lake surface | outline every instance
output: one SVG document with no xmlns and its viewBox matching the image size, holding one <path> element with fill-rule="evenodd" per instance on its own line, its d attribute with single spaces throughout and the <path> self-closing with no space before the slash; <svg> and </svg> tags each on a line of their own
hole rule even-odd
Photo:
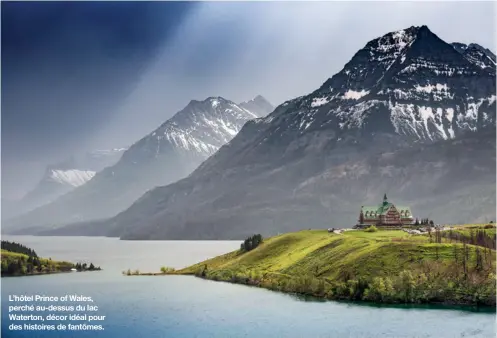
<svg viewBox="0 0 497 338">
<path fill-rule="evenodd" d="M 293 296 L 247 286 L 208 281 L 188 276 L 150 276 L 128 277 L 121 274 L 122 270 L 158 271 L 162 265 L 178 268 L 239 248 L 239 241 L 123 241 L 109 238 L 66 237 L 2 236 L 3 240 L 13 240 L 34 249 L 41 256 L 61 260 L 92 262 L 105 270 L 98 272 L 92 272 L 10 278 L 2 278 L 2 337 L 178 337 L 390 337 L 394 338 L 413 337 L 496 337 L 496 312 L 474 311 L 429 307 L 390 307 L 334 302 L 305 301 Z M 98 314 L 106 316 L 105 321 L 92 324 L 102 324 L 105 330 L 85 332 L 10 331 L 8 313 L 9 295 L 36 294 L 50 296 L 62 296 L 66 294 L 76 294 L 92 297 L 94 304 L 99 307 Z M 44 324 L 57 324 L 61 321 L 48 322 Z"/>
</svg>

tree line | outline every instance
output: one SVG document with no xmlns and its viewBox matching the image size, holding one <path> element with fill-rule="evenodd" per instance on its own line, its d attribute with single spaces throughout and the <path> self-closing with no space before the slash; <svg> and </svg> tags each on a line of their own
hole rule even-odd
<svg viewBox="0 0 497 338">
<path fill-rule="evenodd" d="M 11 257 L 7 258 L 2 257 L 1 268 L 1 272 L 2 276 L 28 275 L 32 274 L 47 273 L 65 271 L 69 271 L 74 268 L 78 271 L 97 271 L 102 269 L 96 266 L 92 263 L 89 264 L 85 263 L 81 264 L 81 263 L 74 264 L 67 262 L 55 262 L 51 260 L 41 259 L 37 257 L 25 256 L 23 257 Z"/>
<path fill-rule="evenodd" d="M 252 236 L 245 239 L 243 243 L 241 243 L 241 251 L 247 252 L 253 250 L 263 242 L 263 239 L 261 235 L 260 234 L 256 234 Z"/>
<path fill-rule="evenodd" d="M 6 241 L 2 240 L 1 243 L 1 249 L 16 253 L 24 254 L 28 256 L 34 257 L 38 257 L 38 256 L 34 250 L 27 247 L 19 243 Z"/>
<path fill-rule="evenodd" d="M 447 231 L 439 231 L 438 238 L 436 241 L 437 243 L 441 243 L 441 237 L 446 238 L 450 243 L 457 242 L 474 245 L 486 248 L 496 250 L 496 238 L 495 234 L 492 235 L 483 229 L 470 229 L 469 234 L 467 235 L 460 232 L 451 230 Z"/>
<path fill-rule="evenodd" d="M 93 263 L 90 263 L 88 266 L 87 263 L 85 263 L 82 264 L 78 262 L 74 267 L 77 271 L 88 271 L 101 270 L 101 268 L 99 267 L 95 267 Z"/>
<path fill-rule="evenodd" d="M 29 256 L 26 260 L 25 257 L 21 257 L 14 259 L 9 260 L 5 259 L 2 259 L 1 266 L 1 271 L 2 275 L 20 275 L 31 274 L 37 272 L 42 272 L 46 267 L 42 263 L 38 257 L 33 257 Z M 51 271 L 49 265 L 48 269 Z"/>
<path fill-rule="evenodd" d="M 429 225 L 433 226 L 434 225 L 434 221 L 427 218 L 422 218 L 421 220 L 417 218 L 416 219 L 413 225 Z"/>
</svg>

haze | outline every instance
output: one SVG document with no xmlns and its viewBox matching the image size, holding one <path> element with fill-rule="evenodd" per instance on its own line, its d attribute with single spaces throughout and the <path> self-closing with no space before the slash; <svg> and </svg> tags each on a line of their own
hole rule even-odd
<svg viewBox="0 0 497 338">
<path fill-rule="evenodd" d="M 193 99 L 203 99 L 208 96 L 221 96 L 237 102 L 247 100 L 260 93 L 275 105 L 312 91 L 339 70 L 368 41 L 387 32 L 415 25 L 426 25 L 444 40 L 480 44 L 495 52 L 495 17 L 495 4 L 491 2 L 366 2 L 261 3 L 99 2 L 28 2 L 2 3 L 2 197 L 17 198 L 33 187 L 42 174 L 46 165 L 63 159 L 72 154 L 90 150 L 128 146 L 161 124 Z"/>
</svg>

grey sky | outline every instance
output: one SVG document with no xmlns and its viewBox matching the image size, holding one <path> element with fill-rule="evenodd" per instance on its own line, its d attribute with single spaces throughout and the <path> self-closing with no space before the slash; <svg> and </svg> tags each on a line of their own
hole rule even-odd
<svg viewBox="0 0 497 338">
<path fill-rule="evenodd" d="M 57 67 L 50 67 L 51 73 L 40 73 L 39 69 L 22 67 L 22 71 L 11 71 L 7 80 L 2 76 L 3 86 L 20 87 L 19 92 L 13 90 L 8 93 L 17 97 L 8 105 L 9 113 L 23 114 L 26 119 L 35 118 L 33 123 L 11 123 L 5 119 L 2 105 L 2 145 L 2 178 L 16 182 L 20 167 L 31 161 L 37 169 L 28 170 L 22 176 L 36 177 L 47 163 L 79 151 L 127 145 L 132 143 L 154 129 L 193 99 L 202 99 L 208 96 L 221 96 L 236 101 L 247 100 L 260 93 L 274 104 L 312 91 L 335 73 L 361 48 L 370 40 L 392 31 L 412 26 L 427 25 L 434 33 L 447 42 L 475 42 L 495 51 L 495 4 L 491 2 L 349 2 L 234 3 L 218 2 L 190 3 L 188 9 L 176 8 L 182 18 L 167 26 L 167 34 L 157 35 L 150 42 L 149 52 L 122 48 L 111 59 L 102 57 L 98 50 L 88 51 L 83 63 L 73 54 L 74 62 L 66 62 L 57 74 Z M 43 122 L 44 116 L 58 107 L 53 102 L 34 97 L 35 91 L 28 92 L 21 90 L 26 86 L 44 86 L 47 93 L 53 87 L 60 91 L 56 97 L 64 111 L 56 135 Z M 2 195 L 18 195 L 27 189 L 19 184 L 2 185 Z M 60 44 L 47 44 L 46 57 L 60 53 Z M 87 45 L 93 49 L 114 43 L 115 36 L 105 36 L 101 44 Z M 71 67 L 81 67 L 87 75 L 74 75 L 78 81 L 71 81 Z M 151 9 L 158 24 L 161 11 L 168 11 L 167 4 Z M 74 40 L 74 35 L 58 36 L 59 43 L 65 38 Z M 138 40 L 145 34 L 155 35 L 151 30 L 139 33 Z M 74 91 L 67 85 L 77 87 L 77 100 L 73 96 Z M 7 128 L 10 139 L 3 139 Z M 19 135 L 36 135 L 31 139 Z M 132 34 L 132 26 L 125 34 Z M 73 101 L 75 106 L 67 112 Z M 51 81 L 42 81 L 45 77 Z"/>
</svg>

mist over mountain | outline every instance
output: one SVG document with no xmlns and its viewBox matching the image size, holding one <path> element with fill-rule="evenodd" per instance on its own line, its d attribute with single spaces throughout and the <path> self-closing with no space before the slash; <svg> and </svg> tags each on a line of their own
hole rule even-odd
<svg viewBox="0 0 497 338">
<path fill-rule="evenodd" d="M 126 210 L 111 219 L 92 223 L 72 225 L 46 234 L 96 234 L 120 237 L 124 239 L 241 239 L 253 233 L 267 235 L 309 227 L 352 226 L 356 222 L 360 205 L 378 202 L 386 191 L 394 204 L 410 205 L 415 216 L 433 218 L 437 223 L 493 220 L 495 213 L 495 65 L 481 49 L 463 48 L 446 43 L 423 25 L 389 33 L 369 42 L 338 72 L 312 93 L 283 103 L 269 115 L 246 123 L 237 136 L 204 162 L 188 177 L 172 184 L 149 191 Z"/>
<path fill-rule="evenodd" d="M 244 102 L 240 103 L 239 106 L 257 114 L 262 117 L 267 115 L 273 111 L 274 109 L 273 105 L 262 96 L 261 95 L 257 95 L 254 99 Z"/>
<path fill-rule="evenodd" d="M 23 228 L 37 226 L 58 225 L 113 216 L 128 207 L 149 189 L 171 183 L 188 175 L 203 161 L 232 139 L 247 121 L 266 115 L 273 109 L 262 96 L 254 101 L 264 103 L 256 106 L 258 112 L 253 112 L 221 97 L 210 97 L 202 101 L 193 100 L 183 109 L 152 132 L 141 139 L 124 152 L 118 162 L 95 174 L 92 179 L 52 202 L 9 221 L 4 224 L 4 231 L 16 231 Z"/>
<path fill-rule="evenodd" d="M 2 220 L 4 220 L 29 211 L 48 203 L 52 202 L 60 196 L 88 182 L 99 171 L 116 163 L 126 149 L 124 148 L 117 148 L 113 149 L 98 150 L 87 152 L 80 156 L 74 156 L 56 164 L 50 165 L 46 168 L 43 176 L 35 187 L 19 200 L 10 200 L 2 198 Z"/>
</svg>

